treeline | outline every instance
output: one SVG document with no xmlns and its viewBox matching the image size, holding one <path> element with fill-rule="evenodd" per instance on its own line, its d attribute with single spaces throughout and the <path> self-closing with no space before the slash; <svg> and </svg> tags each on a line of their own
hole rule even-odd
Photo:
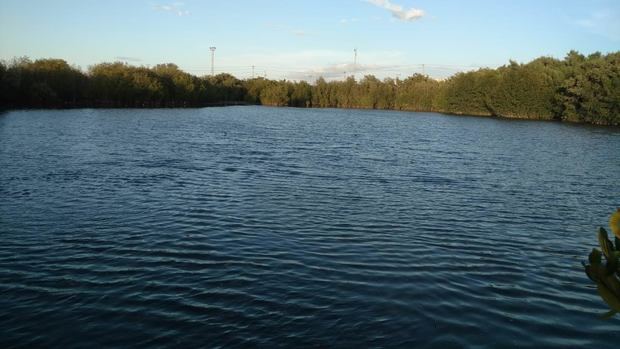
<svg viewBox="0 0 620 349">
<path fill-rule="evenodd" d="M 620 52 L 605 54 L 596 53 L 586 56 L 572 51 L 562 60 L 545 57 L 523 64 L 512 62 L 496 69 L 484 69 L 455 75 L 441 82 L 418 73 L 403 80 L 387 78 L 380 80 L 370 74 L 357 81 L 351 77 L 343 81 L 327 81 L 320 77 L 315 83 L 269 80 L 261 78 L 240 80 L 229 74 L 201 77 L 197 77 L 182 71 L 175 64 L 162 64 L 151 68 L 130 66 L 124 63 L 104 63 L 92 66 L 85 73 L 60 59 L 45 59 L 33 61 L 24 58 L 0 64 L 0 102 L 4 108 L 37 107 L 189 107 L 241 103 L 277 106 L 383 109 L 418 111 L 432 111 L 449 113 L 567 121 L 620 126 Z"/>
<path fill-rule="evenodd" d="M 117 107 L 190 107 L 217 104 L 238 103 L 244 100 L 246 92 L 243 82 L 228 74 L 200 78 L 182 71 L 175 64 L 160 64 L 151 68 L 131 66 L 121 62 L 111 63 L 103 63 L 92 66 L 85 73 L 60 59 L 41 59 L 33 62 L 27 58 L 19 58 L 8 64 L 0 64 L 0 82 L 1 102 L 4 107 Z"/>
</svg>

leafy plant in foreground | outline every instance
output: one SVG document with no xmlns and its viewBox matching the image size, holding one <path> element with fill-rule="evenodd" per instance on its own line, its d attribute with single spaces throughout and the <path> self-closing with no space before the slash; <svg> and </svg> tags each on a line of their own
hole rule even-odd
<svg viewBox="0 0 620 349">
<path fill-rule="evenodd" d="M 615 244 L 609 239 L 607 231 L 601 227 L 598 234 L 598 240 L 601 250 L 594 248 L 589 256 L 589 264 L 584 263 L 585 271 L 589 278 L 596 283 L 598 292 L 601 297 L 612 310 L 603 315 L 604 318 L 610 318 L 620 311 L 620 213 L 620 207 L 610 218 L 610 227 L 614 235 Z M 605 260 L 603 263 L 603 256 Z"/>
</svg>

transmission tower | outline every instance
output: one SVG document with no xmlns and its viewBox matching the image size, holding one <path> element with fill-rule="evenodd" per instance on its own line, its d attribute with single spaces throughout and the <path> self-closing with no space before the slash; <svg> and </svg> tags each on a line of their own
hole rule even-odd
<svg viewBox="0 0 620 349">
<path fill-rule="evenodd" d="M 211 76 L 214 76 L 214 56 L 216 48 L 217 47 L 212 46 L 211 48 L 210 46 L 211 56 Z"/>
</svg>

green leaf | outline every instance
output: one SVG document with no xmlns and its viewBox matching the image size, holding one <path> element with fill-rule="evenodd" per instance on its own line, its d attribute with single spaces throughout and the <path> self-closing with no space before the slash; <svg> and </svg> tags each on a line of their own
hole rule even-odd
<svg viewBox="0 0 620 349">
<path fill-rule="evenodd" d="M 605 276 L 602 280 L 607 288 L 618 298 L 620 299 L 620 280 L 613 274 L 611 275 Z"/>
<path fill-rule="evenodd" d="M 614 250 L 613 247 L 612 242 L 609 240 L 608 235 L 604 228 L 600 228 L 598 235 L 598 238 L 599 244 L 603 253 L 608 260 L 612 255 Z"/>
<path fill-rule="evenodd" d="M 595 266 L 593 265 L 586 265 L 585 267 L 585 271 L 588 277 L 593 281 L 598 283 L 601 279 L 601 275 L 600 270 L 601 270 L 600 265 Z"/>
<path fill-rule="evenodd" d="M 611 309 L 616 311 L 620 311 L 620 297 L 616 296 L 612 291 L 608 289 L 604 283 L 598 281 L 597 286 L 597 290 L 602 299 L 608 304 Z"/>
<path fill-rule="evenodd" d="M 594 248 L 593 248 L 589 256 L 589 263 L 593 265 L 596 265 L 601 264 L 602 256 L 601 252 L 598 249 Z"/>
<path fill-rule="evenodd" d="M 613 275 L 618 269 L 618 258 L 616 252 L 612 252 L 611 256 L 608 259 L 606 265 L 606 270 L 608 275 Z"/>
</svg>

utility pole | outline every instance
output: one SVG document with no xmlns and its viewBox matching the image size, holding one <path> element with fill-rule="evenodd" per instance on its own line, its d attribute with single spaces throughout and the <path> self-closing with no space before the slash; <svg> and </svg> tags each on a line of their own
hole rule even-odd
<svg viewBox="0 0 620 349">
<path fill-rule="evenodd" d="M 252 65 L 252 79 L 256 78 L 255 77 L 255 67 L 256 66 Z"/>
<path fill-rule="evenodd" d="M 425 71 L 425 64 L 422 64 L 422 67 L 423 75 L 426 76 Z"/>
<path fill-rule="evenodd" d="M 216 48 L 217 47 L 212 46 L 211 48 L 210 46 L 211 56 L 211 76 L 214 76 L 214 55 Z"/>
</svg>

